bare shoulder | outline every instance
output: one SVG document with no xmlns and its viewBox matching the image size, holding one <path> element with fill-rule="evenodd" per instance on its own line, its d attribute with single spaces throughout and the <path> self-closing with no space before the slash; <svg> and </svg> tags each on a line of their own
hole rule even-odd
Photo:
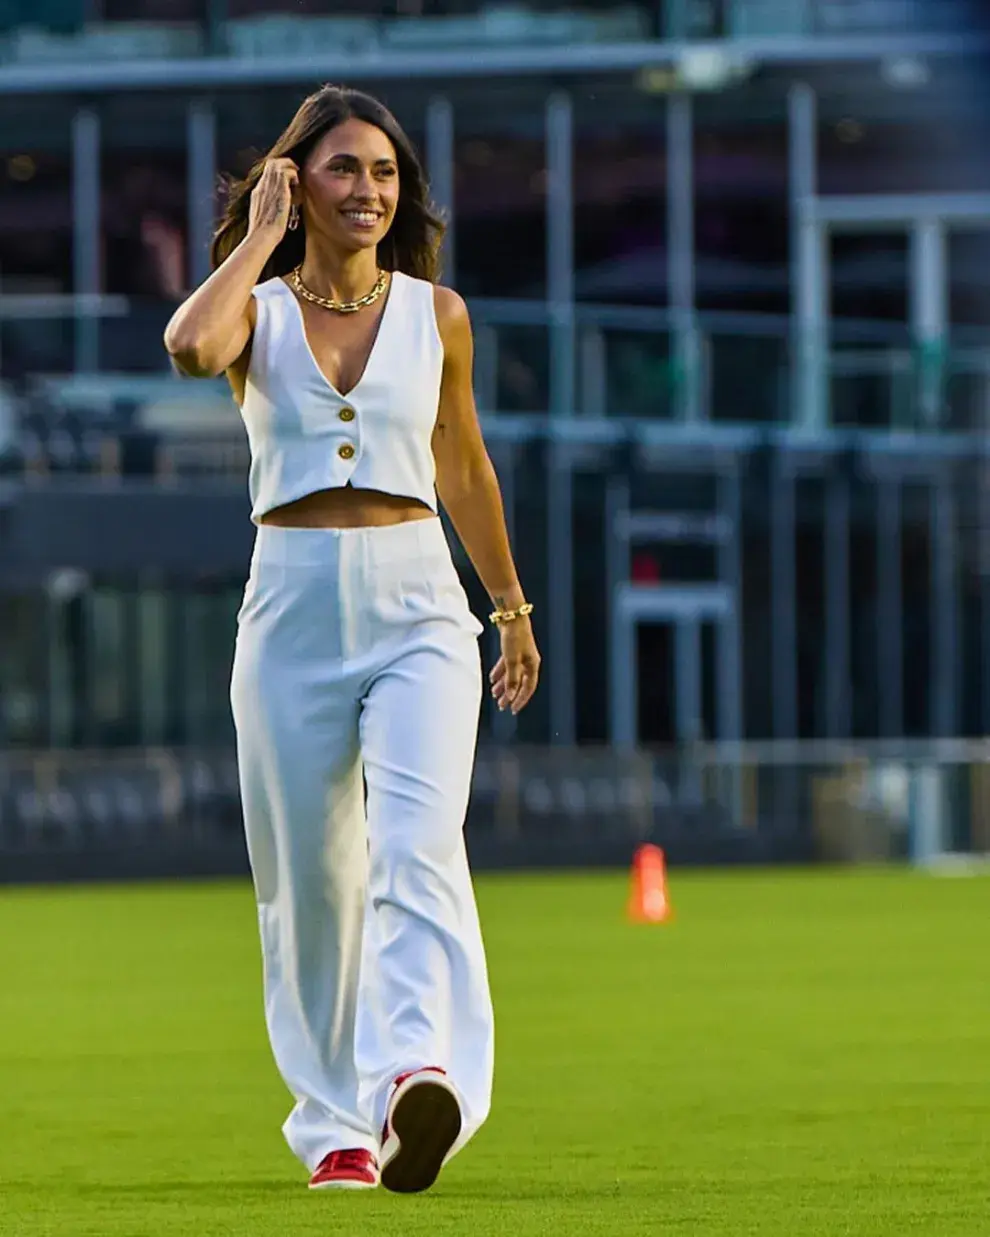
<svg viewBox="0 0 990 1237">
<path fill-rule="evenodd" d="M 469 326 L 469 316 L 467 306 L 463 298 L 454 290 L 448 287 L 440 285 L 434 285 L 434 303 L 438 324 L 442 330 L 446 327 Z"/>
<path fill-rule="evenodd" d="M 456 347 L 470 341 L 471 331 L 469 312 L 464 299 L 453 289 L 440 285 L 434 285 L 434 304 L 437 324 L 442 340 L 447 347 Z"/>
</svg>

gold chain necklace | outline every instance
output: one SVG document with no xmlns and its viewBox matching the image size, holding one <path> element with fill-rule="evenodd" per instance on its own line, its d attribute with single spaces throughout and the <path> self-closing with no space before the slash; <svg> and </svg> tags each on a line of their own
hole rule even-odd
<svg viewBox="0 0 990 1237">
<path fill-rule="evenodd" d="M 372 289 L 361 297 L 351 301 L 340 301 L 320 296 L 307 288 L 301 280 L 301 264 L 291 272 L 290 279 L 294 290 L 306 300 L 334 312 L 345 314 L 353 313 L 376 302 L 384 292 L 388 284 L 388 273 L 383 270 L 379 271 L 377 279 Z"/>
</svg>

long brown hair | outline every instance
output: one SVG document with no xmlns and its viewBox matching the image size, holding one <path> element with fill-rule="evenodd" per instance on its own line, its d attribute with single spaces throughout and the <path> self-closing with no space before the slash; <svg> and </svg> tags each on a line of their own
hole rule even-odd
<svg viewBox="0 0 990 1237">
<path fill-rule="evenodd" d="M 247 235 L 251 195 L 268 159 L 289 157 L 301 168 L 322 135 L 349 119 L 356 118 L 378 127 L 391 141 L 396 153 L 400 189 L 397 207 L 391 227 L 378 246 L 378 261 L 381 268 L 436 282 L 440 273 L 439 250 L 445 229 L 443 218 L 430 199 L 425 174 L 412 143 L 390 111 L 373 96 L 349 88 L 326 85 L 305 99 L 292 120 L 267 154 L 256 162 L 244 179 L 225 178 L 225 209 L 211 244 L 212 268 L 218 267 Z M 260 276 L 261 281 L 288 273 L 304 260 L 305 234 L 301 219 L 297 231 L 287 231 Z"/>
</svg>

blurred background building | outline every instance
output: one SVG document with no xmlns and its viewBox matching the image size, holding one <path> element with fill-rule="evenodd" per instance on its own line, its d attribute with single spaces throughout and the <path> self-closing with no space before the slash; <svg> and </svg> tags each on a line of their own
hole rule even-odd
<svg viewBox="0 0 990 1237">
<path fill-rule="evenodd" d="M 476 392 L 545 656 L 545 683 L 519 722 L 485 713 L 475 809 L 506 839 L 535 819 L 567 823 L 570 848 L 599 821 L 621 819 L 627 832 L 720 840 L 723 853 L 887 852 L 913 820 L 934 832 L 914 848 L 990 848 L 990 787 L 981 738 L 990 728 L 990 191 L 987 9 L 969 0 L 645 0 L 641 3 L 424 0 L 0 0 L 0 833 L 12 849 L 158 823 L 236 817 L 227 688 L 234 628 L 250 551 L 244 433 L 225 385 L 175 379 L 160 343 L 178 300 L 206 275 L 219 172 L 242 172 L 275 139 L 305 93 L 326 80 L 363 87 L 385 99 L 418 144 L 450 224 L 445 275 L 469 300 L 477 336 Z M 856 803 L 856 838 L 830 813 L 830 803 Z M 486 600 L 467 568 L 464 579 L 479 614 Z"/>
</svg>

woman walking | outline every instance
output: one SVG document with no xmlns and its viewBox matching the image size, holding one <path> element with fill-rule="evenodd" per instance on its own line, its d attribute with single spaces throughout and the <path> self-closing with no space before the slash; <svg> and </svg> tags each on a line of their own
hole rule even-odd
<svg viewBox="0 0 990 1237">
<path fill-rule="evenodd" d="M 250 493 L 257 536 L 238 629 L 231 688 L 246 834 L 259 913 L 267 1025 L 276 1062 L 296 1102 L 283 1128 L 289 1146 L 311 1171 L 310 1187 L 425 1190 L 489 1114 L 493 1068 L 493 1020 L 484 952 L 463 838 L 482 688 L 478 636 L 437 515 L 438 494 L 492 600 L 502 648 L 490 684 L 499 707 L 520 711 L 536 689 L 540 659 L 508 542 L 499 488 L 480 433 L 472 392 L 472 334 L 466 308 L 456 293 L 435 284 L 443 225 L 430 206 L 422 171 L 406 135 L 383 105 L 363 93 L 326 86 L 307 99 L 271 151 L 231 193 L 213 245 L 213 273 L 178 309 L 166 331 L 165 345 L 179 371 L 198 378 L 226 374 L 242 412 L 251 448 Z"/>
</svg>

